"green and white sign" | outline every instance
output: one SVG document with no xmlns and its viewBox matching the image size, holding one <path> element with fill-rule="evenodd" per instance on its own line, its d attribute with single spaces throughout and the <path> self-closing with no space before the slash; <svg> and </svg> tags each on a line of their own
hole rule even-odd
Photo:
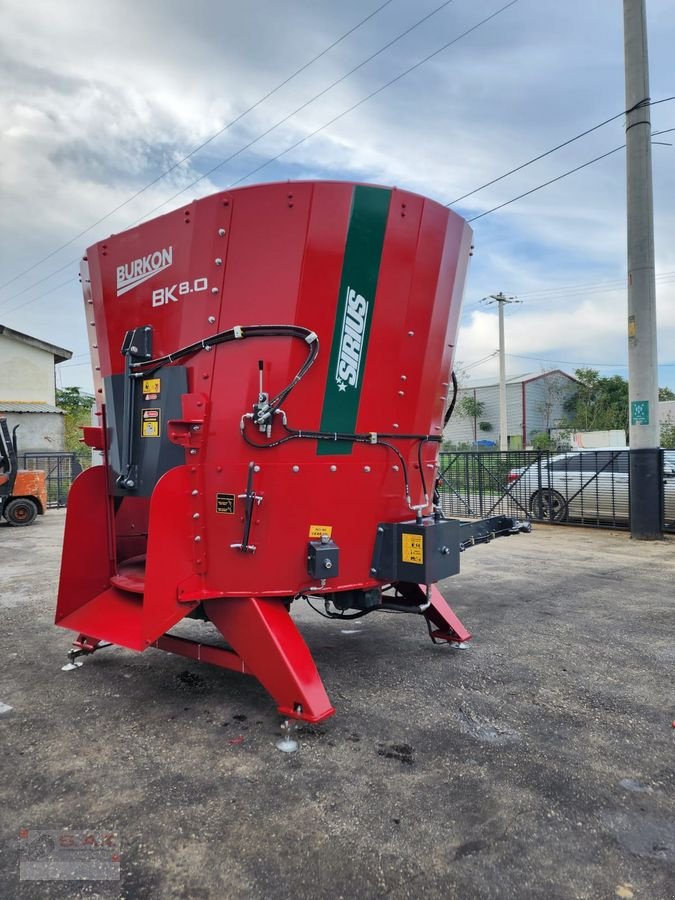
<svg viewBox="0 0 675 900">
<path fill-rule="evenodd" d="M 391 191 L 367 186 L 355 186 L 344 255 L 333 339 L 321 419 L 321 431 L 350 434 L 354 432 L 357 418 L 385 232 L 391 197 Z M 318 455 L 337 454 L 351 454 L 352 442 L 319 440 L 317 450 Z"/>
<path fill-rule="evenodd" d="M 649 401 L 643 400 L 645 401 L 631 401 L 631 425 L 649 425 Z"/>
</svg>

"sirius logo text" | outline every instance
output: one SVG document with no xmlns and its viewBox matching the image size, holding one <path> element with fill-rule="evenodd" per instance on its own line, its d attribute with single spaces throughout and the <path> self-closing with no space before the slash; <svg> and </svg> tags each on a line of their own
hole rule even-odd
<svg viewBox="0 0 675 900">
<path fill-rule="evenodd" d="M 357 294 L 355 290 L 348 287 L 340 343 L 340 350 L 335 375 L 339 391 L 345 391 L 348 385 L 356 389 L 359 380 L 363 342 L 366 325 L 369 304 L 362 295 Z"/>
<path fill-rule="evenodd" d="M 131 290 L 172 265 L 173 257 L 173 247 L 168 247 L 148 254 L 148 255 L 121 266 L 117 267 L 117 297 Z"/>
</svg>

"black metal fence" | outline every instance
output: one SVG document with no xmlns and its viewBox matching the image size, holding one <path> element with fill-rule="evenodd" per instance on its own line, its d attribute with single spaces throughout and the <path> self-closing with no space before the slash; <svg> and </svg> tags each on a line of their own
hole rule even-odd
<svg viewBox="0 0 675 900">
<path fill-rule="evenodd" d="M 44 470 L 46 477 L 46 483 L 48 499 L 48 508 L 65 507 L 69 489 L 76 476 L 86 467 L 91 464 L 91 452 L 87 450 L 81 454 L 65 452 L 25 453 L 19 455 L 18 461 L 21 468 L 32 470 Z"/>
<path fill-rule="evenodd" d="M 540 451 L 444 451 L 440 453 L 439 466 L 441 505 L 445 515 L 462 518 L 485 518 L 496 515 L 507 515 L 542 522 L 628 529 L 630 525 L 630 493 L 629 450 L 611 450 L 588 450 L 563 453 Z M 91 463 L 90 450 L 79 453 L 20 453 L 19 462 L 23 468 L 45 470 L 49 507 L 65 507 L 69 489 L 76 476 Z M 663 451 L 663 531 L 675 532 L 675 451 Z"/>
<path fill-rule="evenodd" d="M 624 449 L 586 450 L 563 453 L 539 451 L 471 451 L 441 452 L 439 466 L 441 501 L 444 514 L 455 517 L 484 517 L 501 514 L 550 523 L 584 525 L 596 527 L 625 528 L 630 527 L 630 492 L 629 451 Z M 665 450 L 663 462 L 663 529 L 675 531 L 675 453 Z"/>
</svg>

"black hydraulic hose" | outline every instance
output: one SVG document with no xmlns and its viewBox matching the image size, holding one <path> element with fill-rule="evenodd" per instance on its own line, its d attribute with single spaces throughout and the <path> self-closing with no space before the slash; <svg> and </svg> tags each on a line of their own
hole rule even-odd
<svg viewBox="0 0 675 900">
<path fill-rule="evenodd" d="M 428 498 L 426 478 L 423 470 L 422 449 L 425 442 L 429 439 L 425 437 L 419 440 L 417 450 L 418 467 L 419 469 L 423 492 L 424 499 L 428 504 Z"/>
<path fill-rule="evenodd" d="M 293 599 L 305 599 L 312 610 L 316 613 L 324 618 L 347 621 L 360 618 L 371 613 L 376 611 L 380 607 L 375 607 L 350 614 L 326 612 L 323 612 L 315 607 L 307 594 L 299 594 Z"/>
<path fill-rule="evenodd" d="M 298 337 L 306 341 L 311 346 L 319 343 L 315 333 L 301 326 L 291 325 L 250 325 L 246 326 L 236 326 L 202 339 L 168 354 L 148 360 L 142 360 L 132 364 L 132 369 L 139 370 L 139 375 L 146 376 L 149 369 L 155 370 L 164 365 L 172 363 L 180 359 L 211 348 L 219 344 L 254 337 L 270 337 L 285 336 Z M 318 346 L 313 352 L 314 358 L 318 352 Z"/>
<path fill-rule="evenodd" d="M 264 411 L 266 417 L 269 421 L 291 391 L 304 376 L 316 360 L 319 350 L 319 342 L 316 333 L 301 326 L 291 325 L 251 325 L 249 326 L 236 326 L 186 346 L 164 356 L 131 364 L 131 368 L 138 370 L 132 374 L 137 378 L 145 378 L 165 365 L 170 364 L 201 351 L 208 351 L 220 344 L 253 337 L 293 337 L 301 339 L 309 345 L 308 356 L 293 380 L 270 401 Z"/>
<path fill-rule="evenodd" d="M 418 462 L 424 497 L 428 500 L 427 486 L 425 475 L 423 470 L 422 453 L 423 444 L 428 441 L 434 440 L 433 436 L 425 436 L 419 440 L 417 456 L 418 456 Z M 444 417 L 443 426 L 444 430 L 453 413 L 456 404 L 458 391 L 458 382 L 454 370 L 451 373 L 451 379 L 453 387 L 453 395 L 451 401 Z M 442 435 L 435 440 L 442 441 Z"/>
<path fill-rule="evenodd" d="M 443 428 L 446 427 L 453 413 L 456 404 L 458 392 L 458 383 L 454 369 L 451 374 L 451 378 L 453 387 L 453 396 L 444 418 Z"/>
<path fill-rule="evenodd" d="M 250 325 L 234 327 L 207 337 L 163 356 L 148 360 L 144 360 L 130 364 L 135 378 L 146 378 L 162 367 L 202 351 L 207 351 L 220 344 L 256 337 L 294 337 L 304 341 L 310 346 L 307 358 L 292 381 L 269 402 L 266 412 L 268 418 L 278 409 L 291 391 L 304 376 L 317 358 L 319 350 L 319 342 L 316 333 L 301 326 L 291 325 Z"/>
<path fill-rule="evenodd" d="M 129 363 L 130 376 L 137 378 L 146 378 L 161 368 L 202 351 L 208 351 L 221 344 L 253 337 L 293 337 L 304 340 L 309 346 L 308 356 L 293 380 L 269 401 L 264 411 L 264 419 L 271 423 L 273 417 L 292 390 L 305 375 L 318 356 L 319 342 L 316 333 L 304 327 L 295 325 L 250 325 L 236 326 L 205 338 L 160 357 Z M 428 500 L 426 481 L 422 467 L 421 450 L 423 442 L 440 442 L 443 436 L 393 433 L 376 433 L 358 434 L 297 430 L 291 429 L 283 422 L 287 436 L 263 443 L 255 442 L 246 434 L 244 420 L 242 420 L 242 437 L 249 446 L 258 449 L 270 449 L 295 439 L 346 441 L 379 445 L 391 450 L 399 459 L 404 481 L 406 498 L 410 497 L 408 470 L 405 460 L 398 448 L 388 441 L 395 440 L 415 440 L 419 441 L 418 458 L 424 496 Z M 454 407 L 457 394 L 457 382 L 453 371 L 452 376 L 454 391 L 453 399 L 445 419 L 445 424 Z M 257 424 L 264 420 L 259 418 Z"/>
<path fill-rule="evenodd" d="M 286 424 L 282 424 L 288 435 L 266 443 L 253 442 L 248 436 L 242 426 L 242 437 L 248 445 L 256 449 L 269 449 L 280 446 L 292 440 L 299 439 L 343 441 L 348 441 L 376 446 L 382 446 L 392 451 L 399 460 L 404 481 L 406 497 L 410 497 L 408 470 L 405 460 L 399 449 L 387 441 L 381 439 L 382 435 L 378 434 L 359 434 L 297 430 L 289 428 Z M 419 439 L 427 436 L 413 435 L 392 435 L 391 437 L 400 438 Z M 430 435 L 428 439 L 435 440 L 434 436 Z"/>
</svg>

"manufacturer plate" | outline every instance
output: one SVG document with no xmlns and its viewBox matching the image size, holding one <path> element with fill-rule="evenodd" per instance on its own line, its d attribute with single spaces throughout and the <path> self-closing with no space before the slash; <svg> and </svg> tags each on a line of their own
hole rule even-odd
<svg viewBox="0 0 675 900">
<path fill-rule="evenodd" d="M 216 513 L 223 514 L 233 515 L 235 512 L 235 494 L 217 493 L 216 496 Z"/>
</svg>

